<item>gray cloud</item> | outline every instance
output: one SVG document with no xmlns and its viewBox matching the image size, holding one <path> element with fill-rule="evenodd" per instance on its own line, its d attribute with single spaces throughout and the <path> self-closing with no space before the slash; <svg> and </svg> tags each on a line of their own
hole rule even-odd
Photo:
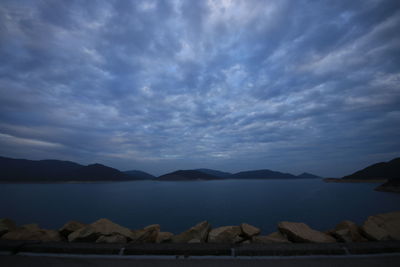
<svg viewBox="0 0 400 267">
<path fill-rule="evenodd" d="M 0 155 L 35 159 L 48 158 L 68 159 L 83 163 L 100 162 L 122 169 L 141 169 L 157 174 L 180 168 L 209 167 L 232 171 L 259 168 L 267 168 L 297 173 L 307 171 L 329 176 L 342 175 L 376 161 L 387 160 L 399 155 L 400 108 L 400 36 L 397 32 L 400 25 L 400 3 L 394 0 L 346 1 L 158 1 L 1 1 L 0 10 Z"/>
</svg>

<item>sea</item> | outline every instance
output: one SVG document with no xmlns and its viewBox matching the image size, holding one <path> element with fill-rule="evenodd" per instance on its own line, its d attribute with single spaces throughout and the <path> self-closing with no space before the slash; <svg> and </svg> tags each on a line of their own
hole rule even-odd
<svg viewBox="0 0 400 267">
<path fill-rule="evenodd" d="M 179 233 L 206 219 L 214 227 L 239 224 L 245 222 L 260 228 L 263 234 L 268 234 L 277 230 L 277 223 L 281 221 L 303 222 L 315 229 L 322 231 L 332 229 L 338 223 L 347 219 L 361 224 L 371 215 L 400 210 L 400 194 L 373 191 L 380 184 L 368 183 L 327 183 L 319 179 L 269 180 L 255 180 L 244 180 L 196 181 L 175 182 L 168 181 L 148 181 L 85 183 L 21 184 L 0 184 L 0 218 L 6 217 L 15 220 L 18 225 L 36 223 L 43 229 L 59 229 L 66 221 L 74 220 L 90 223 L 102 218 L 108 218 L 114 222 L 131 229 L 139 229 L 151 224 L 160 224 L 162 231 Z"/>
</svg>

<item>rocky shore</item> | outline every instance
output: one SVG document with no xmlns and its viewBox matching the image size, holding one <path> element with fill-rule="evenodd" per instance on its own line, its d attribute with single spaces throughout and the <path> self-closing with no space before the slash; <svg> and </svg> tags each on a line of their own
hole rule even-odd
<svg viewBox="0 0 400 267">
<path fill-rule="evenodd" d="M 187 230 L 175 235 L 169 232 L 162 232 L 158 224 L 150 225 L 140 230 L 132 230 L 117 224 L 107 219 L 100 219 L 90 224 L 85 224 L 75 221 L 68 222 L 58 230 L 41 229 L 37 224 L 30 224 L 17 227 L 15 222 L 9 219 L 0 219 L 0 238 L 4 240 L 35 240 L 45 242 L 85 242 L 125 244 L 130 243 L 136 244 L 155 243 L 212 243 L 216 244 L 285 243 L 323 243 L 380 241 L 393 240 L 400 240 L 400 211 L 370 216 L 361 226 L 349 221 L 344 221 L 337 224 L 335 228 L 324 232 L 318 231 L 301 222 L 280 222 L 277 226 L 277 231 L 268 235 L 260 235 L 261 229 L 246 223 L 235 226 L 225 226 L 214 228 L 206 221 L 201 222 Z"/>
</svg>

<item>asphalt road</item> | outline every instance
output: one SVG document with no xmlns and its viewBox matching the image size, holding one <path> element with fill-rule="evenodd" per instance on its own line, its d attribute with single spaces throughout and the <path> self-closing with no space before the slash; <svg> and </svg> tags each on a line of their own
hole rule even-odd
<svg viewBox="0 0 400 267">
<path fill-rule="evenodd" d="M 63 267 L 67 266 L 80 267 L 97 266 L 101 267 L 110 266 L 116 267 L 149 266 L 162 266 L 166 267 L 185 266 L 195 267 L 199 266 L 232 267 L 269 266 L 289 267 L 293 266 L 300 267 L 326 266 L 335 267 L 355 267 L 359 266 L 361 267 L 384 266 L 382 267 L 400 266 L 400 254 L 379 255 L 353 256 L 348 257 L 338 256 L 314 257 L 285 257 L 255 258 L 191 258 L 187 259 L 159 258 L 138 258 L 122 257 L 108 258 L 76 257 L 70 256 L 66 257 L 40 256 L 36 256 L 6 255 L 0 256 L 0 266 L 8 267 L 21 266 L 39 267 L 46 266 L 58 266 Z"/>
</svg>

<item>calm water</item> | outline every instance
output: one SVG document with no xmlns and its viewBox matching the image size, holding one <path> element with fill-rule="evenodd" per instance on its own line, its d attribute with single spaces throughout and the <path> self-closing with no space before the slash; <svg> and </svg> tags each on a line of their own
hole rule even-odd
<svg viewBox="0 0 400 267">
<path fill-rule="evenodd" d="M 378 213 L 400 210 L 400 194 L 377 192 L 372 189 L 378 184 L 351 184 L 325 183 L 319 180 L 304 179 L 302 180 L 240 180 L 181 182 L 161 182 L 147 181 L 112 183 L 80 184 L 0 184 L 0 217 L 12 217 L 18 224 L 37 223 L 44 228 L 58 228 L 71 219 L 89 223 L 103 217 L 108 218 L 122 225 L 133 229 L 140 228 L 153 223 L 159 223 L 163 231 L 180 232 L 203 220 L 208 220 L 214 227 L 224 225 L 235 225 L 246 222 L 261 228 L 265 234 L 275 231 L 277 222 L 284 220 L 305 222 L 316 229 L 325 230 L 333 227 L 339 221 L 349 219 L 359 223 L 363 222 L 367 216 Z"/>
</svg>

